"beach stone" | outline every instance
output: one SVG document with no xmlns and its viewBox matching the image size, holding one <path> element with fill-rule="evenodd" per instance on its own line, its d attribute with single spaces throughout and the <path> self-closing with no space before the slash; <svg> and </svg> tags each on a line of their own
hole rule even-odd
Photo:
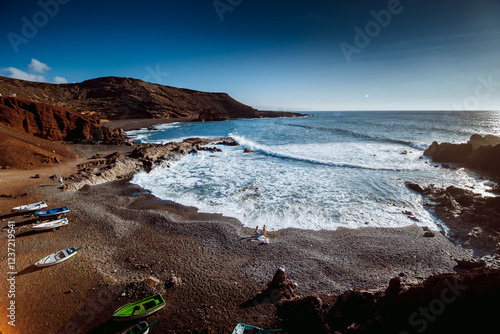
<svg viewBox="0 0 500 334">
<path fill-rule="evenodd" d="M 33 177 L 36 178 L 41 178 L 41 175 L 39 174 L 37 174 Z"/>
<path fill-rule="evenodd" d="M 435 233 L 431 231 L 424 231 L 426 232 L 422 235 L 425 237 L 434 237 L 435 235 Z"/>
<path fill-rule="evenodd" d="M 169 288 L 174 287 L 178 287 L 182 285 L 182 279 L 178 277 L 174 274 L 172 273 L 171 277 L 170 278 L 166 284 L 166 287 Z"/>
<path fill-rule="evenodd" d="M 146 284 L 152 287 L 153 287 L 159 284 L 160 282 L 160 280 L 152 276 L 150 276 L 143 282 Z"/>
</svg>

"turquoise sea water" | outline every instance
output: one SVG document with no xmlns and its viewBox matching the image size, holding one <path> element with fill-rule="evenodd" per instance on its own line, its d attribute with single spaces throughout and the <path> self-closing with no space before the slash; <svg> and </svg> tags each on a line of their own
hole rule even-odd
<svg viewBox="0 0 500 334">
<path fill-rule="evenodd" d="M 223 153 L 202 152 L 198 155 L 189 155 L 169 168 L 158 168 L 149 173 L 141 172 L 134 177 L 133 182 L 149 190 L 158 197 L 199 208 L 203 212 L 218 213 L 237 218 L 245 225 L 251 227 L 266 225 L 273 230 L 293 227 L 307 229 L 335 229 L 340 226 L 350 227 L 371 226 L 397 227 L 412 224 L 425 225 L 435 229 L 436 222 L 423 207 L 420 196 L 405 188 L 405 181 L 442 186 L 454 185 L 484 193 L 489 186 L 485 180 L 466 170 L 438 168 L 426 158 L 422 158 L 423 151 L 433 142 L 466 142 L 472 134 L 487 134 L 500 135 L 500 112 L 392 112 L 321 112 L 312 117 L 242 120 L 201 123 L 175 123 L 159 126 L 157 131 L 141 130 L 128 132 L 136 141 L 157 143 L 181 140 L 190 137 L 205 137 L 209 138 L 231 136 L 239 142 L 239 147 L 222 147 Z M 242 151 L 249 147 L 255 152 L 248 154 Z"/>
</svg>

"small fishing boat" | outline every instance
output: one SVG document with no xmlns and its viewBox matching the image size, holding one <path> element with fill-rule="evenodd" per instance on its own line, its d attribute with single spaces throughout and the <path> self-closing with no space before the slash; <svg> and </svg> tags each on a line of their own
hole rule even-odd
<svg viewBox="0 0 500 334">
<path fill-rule="evenodd" d="M 15 212 L 29 212 L 39 210 L 47 207 L 47 204 L 43 201 L 41 202 L 39 202 L 21 206 L 17 207 L 15 207 L 10 211 Z"/>
<path fill-rule="evenodd" d="M 64 261 L 75 255 L 80 248 L 76 249 L 72 247 L 57 252 L 50 255 L 49 255 L 36 263 L 35 266 L 38 267 L 45 267 L 55 265 Z"/>
<path fill-rule="evenodd" d="M 41 223 L 33 226 L 32 229 L 36 231 L 40 231 L 54 229 L 59 228 L 68 224 L 69 223 L 67 218 L 63 218 L 63 219 L 56 220 L 44 223 Z"/>
<path fill-rule="evenodd" d="M 139 301 L 127 304 L 116 310 L 112 317 L 115 321 L 125 321 L 143 318 L 148 316 L 156 312 L 165 306 L 165 301 L 159 293 Z"/>
<path fill-rule="evenodd" d="M 153 326 L 153 325 L 157 323 L 157 320 L 155 320 L 149 324 L 145 321 L 143 321 L 130 328 L 122 333 L 123 334 L 148 334 L 149 332 L 149 328 Z"/>
<path fill-rule="evenodd" d="M 69 208 L 65 206 L 61 207 L 45 210 L 35 212 L 35 213 L 38 217 L 43 218 L 57 216 L 68 213 L 69 212 Z"/>
<path fill-rule="evenodd" d="M 277 332 L 281 332 L 283 330 L 281 329 L 263 329 L 253 326 L 245 324 L 239 323 L 234 329 L 232 333 L 233 334 L 264 334 Z"/>
</svg>

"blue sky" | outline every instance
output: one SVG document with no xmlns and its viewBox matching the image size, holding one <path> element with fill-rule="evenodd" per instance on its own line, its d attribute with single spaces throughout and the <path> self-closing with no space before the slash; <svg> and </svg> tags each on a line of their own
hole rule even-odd
<svg viewBox="0 0 500 334">
<path fill-rule="evenodd" d="M 3 2 L 0 14 L 0 75 L 50 82 L 79 82 L 100 76 L 116 76 L 131 77 L 166 85 L 208 91 L 226 92 L 241 102 L 260 109 L 283 110 L 471 110 L 475 109 L 500 110 L 500 0 L 387 0 L 383 1 L 353 0 L 274 1 L 250 0 L 137 1 L 42 0 Z"/>
</svg>

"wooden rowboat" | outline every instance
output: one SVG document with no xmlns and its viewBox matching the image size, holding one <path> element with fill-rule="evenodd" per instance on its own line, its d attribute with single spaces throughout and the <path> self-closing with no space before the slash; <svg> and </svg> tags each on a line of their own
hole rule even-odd
<svg viewBox="0 0 500 334">
<path fill-rule="evenodd" d="M 112 317 L 115 321 L 125 321 L 138 319 L 146 317 L 156 312 L 165 306 L 165 301 L 159 293 L 139 301 L 127 304 L 116 310 Z"/>
<path fill-rule="evenodd" d="M 65 206 L 64 206 L 62 207 L 61 207 L 35 212 L 36 215 L 41 218 L 52 217 L 57 216 L 68 213 L 69 212 L 69 208 Z"/>
<path fill-rule="evenodd" d="M 36 231 L 40 231 L 54 229 L 67 225 L 69 223 L 67 218 L 63 218 L 63 219 L 56 220 L 44 223 L 41 223 L 33 226 L 32 229 Z"/>
<path fill-rule="evenodd" d="M 55 265 L 64 261 L 75 255 L 80 248 L 76 249 L 72 247 L 57 252 L 50 255 L 49 255 L 36 263 L 35 266 L 38 267 L 45 267 Z"/>
<path fill-rule="evenodd" d="M 234 329 L 232 333 L 233 334 L 264 334 L 277 332 L 281 332 L 283 330 L 281 329 L 268 329 L 268 330 L 245 324 L 239 323 Z"/>
<path fill-rule="evenodd" d="M 29 212 L 39 210 L 47 207 L 47 204 L 43 201 L 41 202 L 39 202 L 21 206 L 17 207 L 15 207 L 10 211 L 15 212 Z"/>
<path fill-rule="evenodd" d="M 153 325 L 157 323 L 157 320 L 155 320 L 149 324 L 145 321 L 143 321 L 130 328 L 122 333 L 123 334 L 148 334 L 149 332 L 149 328 L 153 326 Z"/>
</svg>

